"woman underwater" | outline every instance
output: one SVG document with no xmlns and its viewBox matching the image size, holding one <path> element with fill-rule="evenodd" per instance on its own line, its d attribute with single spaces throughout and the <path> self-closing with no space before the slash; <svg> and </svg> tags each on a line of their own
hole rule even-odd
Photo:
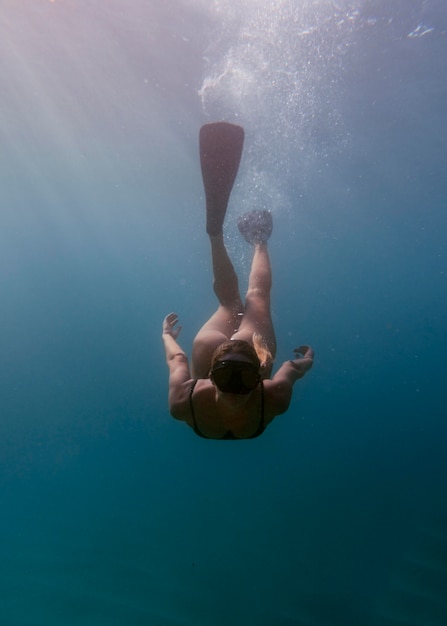
<svg viewBox="0 0 447 626">
<path fill-rule="evenodd" d="M 230 194 L 238 171 L 244 140 L 244 130 L 239 126 L 223 122 L 204 125 L 200 131 L 200 157 L 206 200 L 207 233 L 210 239 L 215 293 L 219 302 L 218 309 L 199 331 L 193 343 L 191 370 L 186 355 L 177 340 L 181 329 L 177 314 L 171 312 L 163 321 L 163 338 L 169 374 L 169 406 L 172 417 L 187 423 L 201 437 L 212 439 L 250 439 L 259 436 L 273 419 L 287 410 L 291 401 L 293 384 L 312 367 L 314 353 L 310 346 L 295 347 L 295 358 L 284 362 L 274 376 L 270 379 L 276 351 L 276 340 L 270 312 L 270 295 L 272 279 L 267 243 L 272 231 L 272 217 L 269 211 L 251 211 L 239 217 L 238 228 L 245 240 L 253 246 L 253 257 L 245 301 L 241 300 L 237 276 L 224 244 L 223 225 Z"/>
</svg>

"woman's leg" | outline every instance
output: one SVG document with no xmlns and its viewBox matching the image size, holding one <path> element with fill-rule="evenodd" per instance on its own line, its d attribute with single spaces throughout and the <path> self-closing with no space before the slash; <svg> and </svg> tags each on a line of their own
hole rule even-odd
<svg viewBox="0 0 447 626">
<path fill-rule="evenodd" d="M 219 302 L 219 306 L 216 312 L 200 330 L 193 343 L 192 364 L 193 378 L 206 378 L 209 373 L 212 354 L 219 345 L 228 340 L 239 326 L 243 308 L 238 285 L 238 279 L 224 244 L 222 232 L 228 201 L 238 170 L 244 142 L 244 131 L 242 127 L 224 122 L 205 124 L 201 129 L 199 139 L 201 167 L 206 200 L 207 232 L 210 238 L 214 281 L 214 290 Z"/>
<path fill-rule="evenodd" d="M 272 275 L 270 261 L 267 247 L 267 243 L 256 243 L 254 249 L 254 253 L 246 298 L 244 315 L 240 324 L 238 331 L 232 335 L 232 339 L 240 339 L 252 343 L 253 334 L 256 333 L 260 334 L 273 359 L 276 354 L 276 341 L 275 334 L 271 317 L 270 304 L 270 294 L 272 283 Z"/>
<path fill-rule="evenodd" d="M 213 286 L 219 302 L 218 309 L 199 331 L 193 343 L 192 360 L 193 378 L 207 378 L 210 369 L 211 356 L 219 345 L 230 339 L 239 328 L 244 310 L 239 291 L 238 278 L 227 252 L 222 234 L 210 237 L 214 281 Z"/>
</svg>

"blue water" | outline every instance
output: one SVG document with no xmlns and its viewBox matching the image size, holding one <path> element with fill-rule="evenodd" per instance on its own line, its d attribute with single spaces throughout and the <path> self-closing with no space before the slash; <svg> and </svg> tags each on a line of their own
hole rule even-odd
<svg viewBox="0 0 447 626">
<path fill-rule="evenodd" d="M 0 19 L 0 626 L 119 626 L 123 625 L 266 626 L 437 626 L 447 624 L 447 460 L 446 449 L 447 247 L 447 7 L 442 0 L 369 1 L 163 0 L 3 0 Z M 167 311 L 178 311 L 183 327 L 181 343 L 189 351 L 195 332 L 214 308 L 197 145 L 199 125 L 218 119 L 239 122 L 246 130 L 245 152 L 228 216 L 227 241 L 244 284 L 250 257 L 236 233 L 235 216 L 248 208 L 271 208 L 276 223 L 270 246 L 274 275 L 273 314 L 278 337 L 278 362 L 291 357 L 294 346 L 310 342 L 317 353 L 313 370 L 296 385 L 292 406 L 258 440 L 235 442 L 203 441 L 184 425 L 171 419 L 167 409 L 167 372 L 160 338 L 161 322 Z"/>
</svg>

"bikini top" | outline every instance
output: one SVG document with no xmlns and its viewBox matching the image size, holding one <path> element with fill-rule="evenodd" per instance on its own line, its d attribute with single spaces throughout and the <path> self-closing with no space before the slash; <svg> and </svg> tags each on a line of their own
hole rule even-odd
<svg viewBox="0 0 447 626">
<path fill-rule="evenodd" d="M 237 437 L 229 430 L 223 437 L 217 438 L 209 437 L 203 434 L 199 429 L 197 425 L 196 420 L 193 404 L 193 398 L 192 398 L 194 390 L 197 380 L 194 380 L 191 386 L 189 397 L 190 408 L 193 421 L 193 429 L 195 433 L 199 436 L 203 438 L 209 439 L 230 440 L 236 440 L 243 439 Z M 260 382 L 261 390 L 261 417 L 260 422 L 258 428 L 254 434 L 245 439 L 252 439 L 257 437 L 261 435 L 264 431 L 266 427 L 264 423 L 264 387 L 262 379 Z"/>
</svg>

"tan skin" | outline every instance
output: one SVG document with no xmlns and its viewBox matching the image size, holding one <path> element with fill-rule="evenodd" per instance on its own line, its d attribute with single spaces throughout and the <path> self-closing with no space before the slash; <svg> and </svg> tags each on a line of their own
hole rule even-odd
<svg viewBox="0 0 447 626">
<path fill-rule="evenodd" d="M 314 353 L 310 346 L 295 347 L 295 358 L 283 363 L 274 376 L 270 378 L 276 350 L 276 341 L 270 311 L 271 267 L 266 243 L 255 243 L 252 265 L 244 304 L 239 293 L 238 279 L 224 244 L 223 235 L 210 237 L 214 279 L 214 290 L 219 301 L 218 309 L 199 331 L 193 343 L 191 370 L 186 355 L 177 341 L 181 328 L 177 314 L 171 312 L 163 321 L 163 338 L 169 372 L 169 408 L 173 417 L 193 426 L 189 400 L 190 391 L 194 380 L 198 380 L 194 390 L 194 408 L 198 427 L 206 437 L 220 439 L 230 430 L 237 438 L 249 438 L 259 428 L 261 395 L 260 386 L 246 395 L 225 393 L 219 390 L 210 379 L 211 358 L 216 348 L 230 339 L 244 340 L 253 346 L 253 334 L 258 332 L 273 357 L 261 364 L 261 376 L 264 381 L 264 425 L 268 424 L 277 416 L 287 411 L 291 400 L 293 384 L 312 367 Z M 247 357 L 240 354 L 227 354 L 224 359 L 231 360 L 248 361 Z"/>
</svg>

